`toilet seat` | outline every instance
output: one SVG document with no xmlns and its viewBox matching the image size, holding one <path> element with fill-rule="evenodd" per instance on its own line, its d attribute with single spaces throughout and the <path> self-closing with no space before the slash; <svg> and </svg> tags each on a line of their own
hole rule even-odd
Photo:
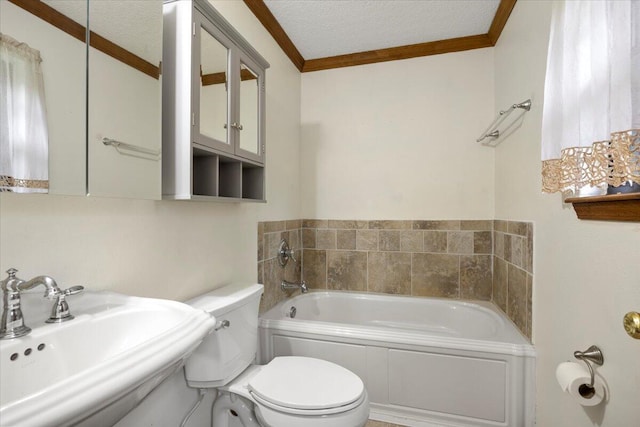
<svg viewBox="0 0 640 427">
<path fill-rule="evenodd" d="M 257 403 L 277 411 L 290 414 L 314 416 L 337 414 L 351 410 L 362 404 L 365 399 L 366 394 L 363 382 L 359 377 L 350 371 L 336 364 L 319 359 L 293 356 L 275 358 L 250 379 L 248 383 L 248 390 Z"/>
</svg>

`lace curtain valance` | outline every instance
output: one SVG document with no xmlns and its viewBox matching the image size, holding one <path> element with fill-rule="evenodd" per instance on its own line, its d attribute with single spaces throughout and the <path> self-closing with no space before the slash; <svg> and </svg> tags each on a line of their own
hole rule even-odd
<svg viewBox="0 0 640 427">
<path fill-rule="evenodd" d="M 552 192 L 574 193 L 585 187 L 618 186 L 630 181 L 640 182 L 640 138 L 634 128 L 640 128 L 640 2 L 627 0 L 609 1 L 587 0 L 556 1 L 553 7 L 545 86 L 542 135 L 543 191 Z"/>
</svg>

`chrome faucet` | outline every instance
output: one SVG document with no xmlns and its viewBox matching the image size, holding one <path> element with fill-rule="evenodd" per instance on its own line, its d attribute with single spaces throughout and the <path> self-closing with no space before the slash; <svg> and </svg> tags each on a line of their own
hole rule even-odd
<svg viewBox="0 0 640 427">
<path fill-rule="evenodd" d="M 300 289 L 302 293 L 304 293 L 308 292 L 308 288 L 304 280 L 300 283 L 291 282 L 284 280 L 282 280 L 281 285 L 281 289 L 284 291 L 294 289 Z"/>
<path fill-rule="evenodd" d="M 51 299 L 56 298 L 49 318 L 45 323 L 58 323 L 75 318 L 70 314 L 68 305 L 66 301 L 66 296 L 73 295 L 85 289 L 81 286 L 75 286 L 63 291 L 59 288 L 55 280 L 48 276 L 38 276 L 28 281 L 25 281 L 16 277 L 18 270 L 11 268 L 7 271 L 8 277 L 0 282 L 0 286 L 3 292 L 3 310 L 0 327 L 0 339 L 8 339 L 20 337 L 29 334 L 32 329 L 24 324 L 24 320 L 21 308 L 21 292 L 35 287 L 41 285 L 45 286 L 45 292 L 44 297 Z"/>
</svg>

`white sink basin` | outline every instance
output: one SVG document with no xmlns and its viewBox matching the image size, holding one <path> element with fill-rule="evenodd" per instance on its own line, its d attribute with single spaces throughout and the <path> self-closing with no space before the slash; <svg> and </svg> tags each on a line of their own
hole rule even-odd
<svg viewBox="0 0 640 427">
<path fill-rule="evenodd" d="M 116 423 L 165 378 L 182 366 L 184 361 L 214 327 L 215 320 L 204 312 L 174 301 L 133 297 L 109 292 L 86 292 L 69 298 L 70 309 L 75 319 L 59 324 L 44 324 L 53 303 L 42 297 L 42 293 L 23 293 L 22 307 L 26 325 L 33 329 L 28 336 L 7 340 L 0 340 L 0 426 L 5 427 L 89 425 L 109 426 Z"/>
</svg>

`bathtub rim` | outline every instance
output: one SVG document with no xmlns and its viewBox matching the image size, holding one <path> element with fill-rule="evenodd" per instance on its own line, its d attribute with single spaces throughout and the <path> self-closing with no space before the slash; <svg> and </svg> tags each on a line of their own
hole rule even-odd
<svg viewBox="0 0 640 427">
<path fill-rule="evenodd" d="M 306 294 L 302 294 L 282 301 L 259 316 L 259 327 L 266 329 L 318 335 L 330 337 L 338 336 L 344 338 L 385 343 L 404 344 L 462 350 L 468 350 L 525 357 L 536 357 L 536 351 L 532 343 L 502 311 L 490 301 L 483 301 L 414 296 L 394 295 L 380 293 L 331 290 L 311 290 Z M 502 319 L 507 326 L 513 329 L 522 342 L 508 342 L 476 339 L 472 338 L 442 337 L 419 331 L 413 331 L 407 330 L 401 331 L 389 328 L 360 325 L 355 326 L 347 323 L 330 322 L 314 320 L 305 320 L 299 321 L 282 317 L 284 307 L 293 304 L 299 299 L 322 295 L 329 298 L 331 294 L 352 295 L 352 297 L 378 299 L 382 298 L 438 300 L 451 304 L 476 307 L 490 311 Z M 280 313 L 277 319 L 272 313 Z"/>
</svg>

